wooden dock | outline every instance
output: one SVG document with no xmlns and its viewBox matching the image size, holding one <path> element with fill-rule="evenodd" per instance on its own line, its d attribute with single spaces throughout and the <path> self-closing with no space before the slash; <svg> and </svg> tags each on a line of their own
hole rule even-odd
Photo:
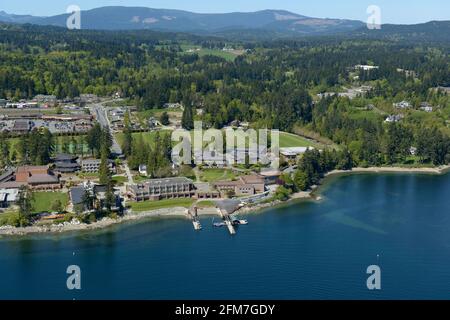
<svg viewBox="0 0 450 320">
<path fill-rule="evenodd" d="M 229 214 L 223 210 L 219 208 L 218 209 L 218 210 L 222 218 L 226 224 L 227 227 L 231 235 L 237 234 L 236 233 L 236 231 L 233 225 L 231 218 Z"/>
<path fill-rule="evenodd" d="M 202 230 L 202 227 L 200 222 L 198 218 L 198 211 L 197 213 L 198 208 L 197 207 L 193 207 L 193 210 L 189 209 L 187 214 L 189 219 L 192 221 L 194 228 L 194 230 L 198 231 Z"/>
</svg>

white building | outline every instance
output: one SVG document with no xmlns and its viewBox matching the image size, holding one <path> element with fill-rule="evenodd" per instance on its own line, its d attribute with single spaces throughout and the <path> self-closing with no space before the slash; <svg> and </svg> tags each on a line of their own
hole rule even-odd
<svg viewBox="0 0 450 320">
<path fill-rule="evenodd" d="M 405 101 L 397 102 L 399 103 L 395 103 L 392 105 L 396 108 L 402 109 L 411 108 L 412 106 L 409 102 L 404 100 Z"/>
<path fill-rule="evenodd" d="M 0 208 L 6 208 L 13 204 L 15 204 L 17 200 L 19 197 L 19 189 L 15 188 L 11 189 L 0 189 Z"/>
<path fill-rule="evenodd" d="M 404 116 L 400 114 L 398 115 L 392 115 L 388 116 L 385 120 L 386 123 L 391 123 L 398 122 L 404 118 Z"/>
<path fill-rule="evenodd" d="M 420 110 L 427 112 L 433 112 L 433 106 L 426 102 L 422 102 L 420 105 Z"/>
<path fill-rule="evenodd" d="M 304 154 L 307 150 L 311 150 L 315 148 L 311 147 L 289 147 L 287 148 L 280 148 L 280 154 L 285 157 L 285 158 L 294 160 L 299 156 L 302 154 Z"/>
<path fill-rule="evenodd" d="M 356 64 L 355 69 L 360 70 L 368 71 L 376 69 L 379 69 L 379 66 L 363 65 L 357 65 Z"/>
<path fill-rule="evenodd" d="M 138 170 L 140 175 L 143 176 L 148 176 L 147 166 L 145 165 L 140 164 Z"/>
</svg>

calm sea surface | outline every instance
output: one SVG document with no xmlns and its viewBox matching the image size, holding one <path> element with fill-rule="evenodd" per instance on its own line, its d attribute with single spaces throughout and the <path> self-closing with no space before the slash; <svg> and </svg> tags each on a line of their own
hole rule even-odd
<svg viewBox="0 0 450 320">
<path fill-rule="evenodd" d="M 249 225 L 240 227 L 236 236 L 230 236 L 225 228 L 213 228 L 211 218 L 202 219 L 204 231 L 196 232 L 188 221 L 180 219 L 156 219 L 123 225 L 97 232 L 62 235 L 49 235 L 20 238 L 0 238 L 0 299 L 335 299 L 450 299 L 450 174 L 442 176 L 399 174 L 380 175 L 354 175 L 331 178 L 320 191 L 324 199 L 319 202 L 306 201 L 248 216 Z M 369 291 L 366 286 L 366 268 L 374 263 L 382 269 L 382 291 Z M 69 265 L 78 265 L 81 269 L 82 290 L 76 292 L 66 289 L 66 270 Z"/>
</svg>

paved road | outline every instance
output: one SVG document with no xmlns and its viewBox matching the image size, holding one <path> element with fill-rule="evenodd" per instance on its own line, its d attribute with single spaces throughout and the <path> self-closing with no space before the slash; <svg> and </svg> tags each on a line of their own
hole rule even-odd
<svg viewBox="0 0 450 320">
<path fill-rule="evenodd" d="M 128 183 L 131 185 L 134 184 L 133 176 L 129 167 L 126 161 L 125 163 L 124 161 L 123 166 L 125 170 L 126 175 L 128 179 Z"/>
<path fill-rule="evenodd" d="M 106 110 L 102 104 L 93 104 L 89 106 L 91 113 L 92 113 L 103 128 L 109 127 L 110 131 L 112 132 L 109 120 L 107 116 L 107 114 Z M 117 156 L 122 155 L 122 150 L 116 139 L 114 135 L 112 135 L 112 142 L 113 144 L 111 148 L 111 152 Z"/>
</svg>

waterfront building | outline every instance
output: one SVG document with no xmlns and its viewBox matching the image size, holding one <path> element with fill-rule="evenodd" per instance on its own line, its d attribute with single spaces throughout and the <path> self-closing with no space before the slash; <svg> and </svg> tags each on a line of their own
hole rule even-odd
<svg viewBox="0 0 450 320">
<path fill-rule="evenodd" d="M 8 175 L 8 178 L 4 179 L 0 184 L 0 189 L 17 189 L 24 185 L 29 187 L 34 190 L 51 190 L 60 189 L 61 187 L 59 176 L 54 174 L 49 168 L 48 166 L 21 166 L 23 167 L 18 167 L 13 175 Z"/>
<path fill-rule="evenodd" d="M 175 198 L 189 198 L 195 196 L 195 188 L 192 180 L 185 177 L 173 177 L 175 178 L 152 179 L 145 182 L 128 186 L 127 189 L 128 196 L 134 201 L 157 200 Z"/>
<path fill-rule="evenodd" d="M 220 198 L 220 192 L 212 187 L 209 183 L 195 183 L 195 197 L 198 199 L 215 199 Z"/>
<path fill-rule="evenodd" d="M 238 180 L 234 181 L 219 181 L 214 183 L 214 187 L 219 191 L 222 197 L 229 197 L 230 195 L 241 196 L 247 196 L 256 194 L 261 193 L 265 191 L 265 183 L 264 178 L 258 175 L 254 174 L 253 175 L 241 176 Z"/>
<path fill-rule="evenodd" d="M 281 172 L 278 170 L 263 170 L 260 172 L 260 176 L 263 177 L 265 185 L 272 185 L 277 184 L 278 181 L 281 175 Z"/>
<path fill-rule="evenodd" d="M 85 195 L 89 193 L 92 203 L 92 208 L 106 210 L 105 203 L 107 191 L 107 186 L 95 184 L 91 182 L 87 182 L 83 184 L 72 188 L 71 188 L 69 192 L 71 207 L 72 211 L 79 213 L 87 210 L 85 199 Z M 111 209 L 112 212 L 118 212 L 123 208 L 122 203 L 122 199 L 118 190 L 114 189 L 113 192 L 114 196 L 114 200 Z"/>
</svg>

